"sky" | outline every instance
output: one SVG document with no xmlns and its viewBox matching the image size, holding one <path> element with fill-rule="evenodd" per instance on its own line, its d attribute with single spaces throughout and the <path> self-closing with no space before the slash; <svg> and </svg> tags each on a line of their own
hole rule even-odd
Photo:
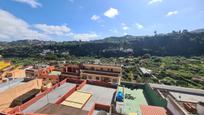
<svg viewBox="0 0 204 115">
<path fill-rule="evenodd" d="M 189 31 L 197 29 L 204 28 L 204 0 L 0 0 L 0 41 L 9 41 L 27 39 L 52 40 L 57 41 L 72 41 L 77 40 L 88 41 L 98 39 L 102 39 L 106 37 L 114 36 L 133 35 L 137 36 L 146 35 L 153 35 L 154 31 L 157 31 L 157 33 L 168 33 L 174 30 L 178 31 L 179 30 L 188 29 Z"/>
</svg>

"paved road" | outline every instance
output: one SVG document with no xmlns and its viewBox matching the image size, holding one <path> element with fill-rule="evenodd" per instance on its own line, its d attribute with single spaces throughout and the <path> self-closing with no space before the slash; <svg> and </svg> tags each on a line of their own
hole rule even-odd
<svg viewBox="0 0 204 115">
<path fill-rule="evenodd" d="M 19 78 L 17 79 L 16 79 L 3 83 L 0 84 L 0 92 L 2 92 L 6 90 L 11 87 L 13 87 L 20 84 L 21 82 L 22 84 L 23 78 Z"/>
<path fill-rule="evenodd" d="M 52 91 L 40 99 L 36 102 L 34 103 L 30 106 L 24 110 L 23 111 L 24 113 L 33 112 L 34 112 L 41 108 L 49 103 L 54 103 L 61 97 L 65 94 L 72 88 L 77 84 L 68 83 L 66 83 L 57 88 Z"/>
<path fill-rule="evenodd" d="M 199 95 L 204 96 L 204 90 L 200 89 L 186 88 L 184 87 L 172 86 L 157 84 L 150 84 L 151 87 L 164 90 L 168 90 L 177 92 L 181 92 L 186 93 Z"/>
</svg>

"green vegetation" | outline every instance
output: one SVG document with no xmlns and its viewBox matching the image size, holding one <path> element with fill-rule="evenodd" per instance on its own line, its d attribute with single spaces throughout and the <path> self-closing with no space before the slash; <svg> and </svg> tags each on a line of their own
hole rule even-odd
<svg viewBox="0 0 204 115">
<path fill-rule="evenodd" d="M 38 57 L 40 58 L 44 58 L 48 60 L 55 60 L 59 58 L 63 57 L 67 59 L 71 56 L 82 57 L 86 56 L 91 57 L 119 57 L 138 56 L 142 56 L 148 54 L 158 56 L 184 56 L 188 57 L 193 56 L 199 56 L 204 54 L 204 32 L 197 32 L 199 33 L 190 32 L 186 31 L 188 30 L 178 31 L 179 32 L 173 31 L 172 33 L 164 34 L 156 34 L 153 36 L 133 36 L 129 35 L 120 37 L 112 37 L 101 40 L 92 41 L 88 42 L 77 41 L 73 42 L 55 42 L 49 41 L 29 40 L 25 40 L 9 42 L 0 42 L 0 54 L 5 58 L 17 57 L 28 58 L 26 57 L 34 58 Z"/>
<path fill-rule="evenodd" d="M 69 59 L 61 58 L 57 58 L 59 59 L 54 61 L 54 62 L 59 61 L 65 61 L 68 63 L 96 63 L 116 65 L 123 65 L 122 79 L 123 81 L 145 83 L 143 82 L 152 83 L 159 83 L 169 85 L 173 85 L 187 87 L 196 88 L 200 88 L 204 89 L 204 57 L 201 56 L 197 57 L 188 57 L 190 58 L 184 57 L 172 56 L 162 57 L 152 56 L 126 57 L 128 58 L 122 57 L 117 58 L 115 57 L 108 58 L 88 57 L 80 57 L 70 56 L 70 58 Z M 10 59 L 16 65 L 21 65 L 25 66 L 39 63 L 48 64 L 52 64 L 54 60 L 47 60 L 43 58 L 7 58 Z M 139 67 L 144 67 L 148 69 L 152 70 L 153 74 L 154 77 L 145 77 L 141 75 L 139 71 Z"/>
<path fill-rule="evenodd" d="M 201 56 L 204 55 L 204 32 L 188 32 L 187 30 L 177 31 L 179 32 L 173 31 L 172 33 L 164 34 L 156 34 L 153 36 L 131 36 L 129 35 L 121 37 L 112 37 L 101 40 L 86 42 L 79 41 L 67 42 L 40 41 L 38 40 L 24 40 L 9 42 L 0 42 L 0 55 L 7 59 L 11 59 L 14 64 L 19 65 L 29 65 L 37 63 L 41 63 L 48 64 L 54 61 L 65 61 L 69 63 L 93 63 L 112 64 L 116 64 L 123 65 L 123 73 L 122 80 L 126 81 L 135 82 L 162 83 L 160 84 L 174 85 L 186 87 L 199 88 L 204 88 L 204 57 Z M 153 71 L 153 77 L 145 77 L 141 75 L 139 71 L 139 67 L 144 67 Z"/>
<path fill-rule="evenodd" d="M 140 77 L 138 74 L 134 75 L 136 80 L 140 82 L 160 83 L 169 85 L 173 85 L 187 87 L 196 88 L 200 88 L 204 89 L 204 58 L 202 57 L 193 57 L 189 58 L 181 57 L 159 57 L 153 56 L 150 58 L 145 58 L 145 59 L 142 57 L 137 58 L 134 60 L 139 60 L 139 62 L 140 63 L 136 64 L 130 68 L 125 67 L 127 68 L 124 70 L 126 70 L 124 74 L 126 75 L 124 79 L 125 80 L 129 81 L 129 79 L 133 76 L 128 76 L 128 73 L 135 73 L 140 69 L 137 67 L 144 67 L 153 71 L 153 75 L 157 78 L 151 77 L 144 77 L 140 75 Z M 134 62 L 135 61 L 131 62 L 134 63 Z"/>
</svg>

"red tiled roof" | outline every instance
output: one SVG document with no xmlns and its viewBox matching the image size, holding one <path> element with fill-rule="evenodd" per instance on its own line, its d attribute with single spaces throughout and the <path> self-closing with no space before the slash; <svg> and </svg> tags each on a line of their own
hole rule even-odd
<svg viewBox="0 0 204 115">
<path fill-rule="evenodd" d="M 154 106 L 140 105 L 141 110 L 142 114 L 143 115 L 167 115 L 167 112 L 165 108 L 161 107 Z"/>
</svg>

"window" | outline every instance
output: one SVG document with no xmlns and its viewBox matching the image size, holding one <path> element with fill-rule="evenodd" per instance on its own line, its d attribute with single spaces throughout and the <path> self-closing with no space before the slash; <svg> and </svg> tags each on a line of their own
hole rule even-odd
<svg viewBox="0 0 204 115">
<path fill-rule="evenodd" d="M 113 84 L 114 83 L 117 83 L 119 81 L 116 79 L 112 79 Z"/>
<path fill-rule="evenodd" d="M 96 80 L 99 80 L 99 77 L 96 77 Z"/>
<path fill-rule="evenodd" d="M 85 76 L 82 76 L 82 79 L 87 79 L 87 76 L 83 75 Z"/>
<path fill-rule="evenodd" d="M 101 81 L 106 82 L 111 82 L 110 78 L 103 77 L 102 76 Z"/>
<path fill-rule="evenodd" d="M 92 76 L 89 76 L 88 79 L 92 79 Z"/>
</svg>

